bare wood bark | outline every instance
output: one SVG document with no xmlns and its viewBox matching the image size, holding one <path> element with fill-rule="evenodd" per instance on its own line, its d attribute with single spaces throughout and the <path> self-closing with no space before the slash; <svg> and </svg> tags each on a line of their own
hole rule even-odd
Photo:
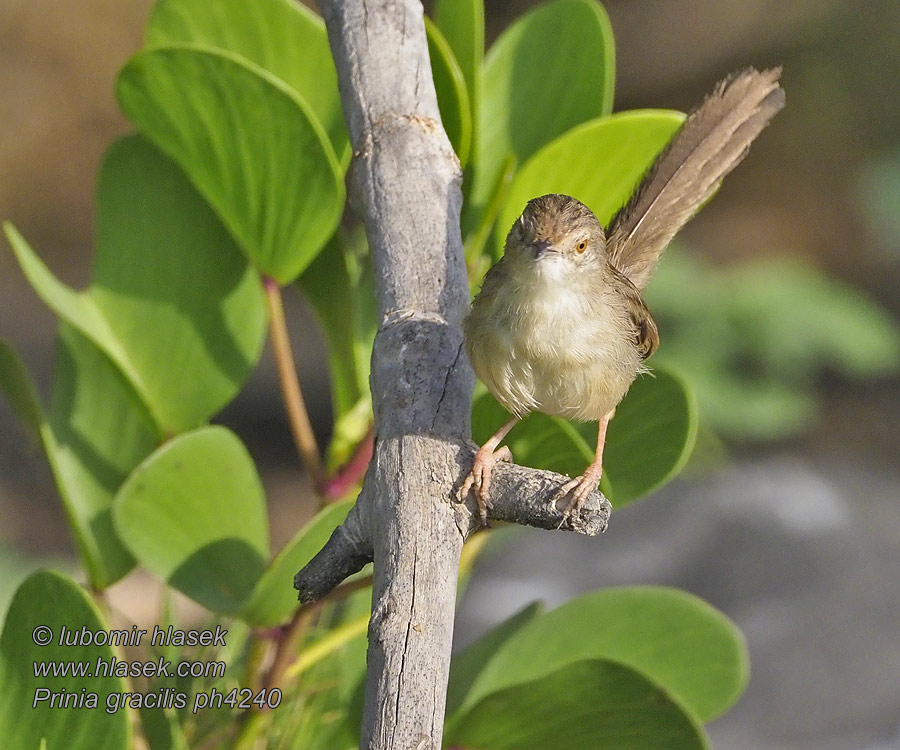
<svg viewBox="0 0 900 750">
<path fill-rule="evenodd" d="M 351 189 L 355 204 L 364 221 L 373 258 L 380 325 L 374 349 L 371 380 L 376 426 L 374 458 L 366 478 L 368 528 L 374 557 L 373 608 L 369 631 L 368 667 L 361 748 L 440 748 L 452 632 L 457 569 L 463 541 L 445 491 L 459 473 L 453 443 L 429 438 L 432 434 L 458 440 L 469 431 L 469 408 L 474 378 L 462 352 L 460 321 L 468 303 L 458 217 L 461 205 L 459 165 L 441 125 L 430 70 L 421 4 L 417 1 L 330 0 L 321 4 L 338 73 L 344 111 L 354 150 Z"/>
<path fill-rule="evenodd" d="M 475 453 L 468 439 L 474 377 L 462 346 L 461 320 L 470 303 L 459 224 L 461 200 L 459 165 L 442 127 L 431 75 L 420 0 L 321 0 L 322 9 L 338 73 L 341 96 L 354 153 L 350 190 L 354 207 L 364 220 L 374 264 L 380 326 L 374 346 L 371 381 L 375 418 L 375 451 L 356 507 L 318 555 L 294 579 L 303 602 L 317 599 L 374 558 L 373 602 L 361 747 L 367 750 L 437 750 L 441 743 L 460 551 L 464 540 L 479 522 L 471 507 L 452 502 Z M 495 472 L 493 517 L 555 528 L 563 515 L 548 499 L 560 484 L 561 476 L 501 464 Z M 595 535 L 605 528 L 610 506 L 595 492 L 583 510 L 568 521 L 566 528 Z"/>
<path fill-rule="evenodd" d="M 489 520 L 526 525 L 549 530 L 565 530 L 595 537 L 606 530 L 611 512 L 611 505 L 599 492 L 592 493 L 581 508 L 567 516 L 563 512 L 568 500 L 550 502 L 565 479 L 554 472 L 530 469 L 513 464 L 502 463 L 495 466 L 492 476 L 492 492 L 494 499 L 489 510 Z M 368 525 L 362 516 L 369 503 L 364 493 L 346 519 L 316 556 L 294 579 L 300 601 L 306 603 L 322 598 L 343 581 L 373 560 L 373 554 L 367 531 Z M 465 539 L 478 528 L 480 522 L 473 504 L 461 505 L 455 503 L 456 485 L 447 499 L 453 503 L 459 532 Z M 460 464 L 465 473 L 471 465 L 475 451 L 470 447 L 461 451 Z"/>
</svg>

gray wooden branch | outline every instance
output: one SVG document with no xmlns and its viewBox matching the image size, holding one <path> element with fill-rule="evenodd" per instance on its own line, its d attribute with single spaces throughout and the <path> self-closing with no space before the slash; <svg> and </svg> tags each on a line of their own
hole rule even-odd
<svg viewBox="0 0 900 750">
<path fill-rule="evenodd" d="M 439 750 L 441 743 L 459 560 L 463 541 L 478 523 L 472 507 L 453 502 L 454 493 L 471 467 L 470 416 L 474 376 L 463 350 L 461 321 L 470 303 L 459 224 L 461 201 L 459 164 L 441 125 L 429 61 L 420 0 L 321 0 L 354 154 L 350 190 L 354 207 L 364 220 L 374 265 L 380 326 L 373 351 L 371 383 L 375 416 L 375 451 L 356 507 L 322 550 L 296 577 L 295 584 L 305 602 L 322 596 L 370 559 L 374 560 L 373 599 L 361 747 L 367 750 Z M 554 529 L 563 516 L 549 501 L 562 476 L 501 464 L 493 477 L 494 517 Z M 595 492 L 584 509 L 566 527 L 589 535 L 605 529 L 610 506 Z"/>
<path fill-rule="evenodd" d="M 606 530 L 611 511 L 610 503 L 598 492 L 592 493 L 587 501 L 578 511 L 567 517 L 563 512 L 565 501 L 550 502 L 566 478 L 553 472 L 530 469 L 513 464 L 500 463 L 496 466 L 492 475 L 493 501 L 488 514 L 489 520 L 527 525 L 550 530 L 566 530 L 590 536 L 598 535 Z M 368 498 L 363 493 L 344 523 L 338 527 L 319 553 L 295 576 L 294 584 L 302 604 L 315 601 L 325 596 L 345 579 L 373 560 L 373 553 L 368 531 L 368 522 L 363 515 L 368 505 Z M 481 523 L 470 497 L 466 505 L 454 504 L 458 530 L 465 540 Z M 468 471 L 474 457 L 474 451 L 465 450 L 462 472 Z M 458 484 L 449 491 L 448 502 L 455 503 Z"/>
</svg>

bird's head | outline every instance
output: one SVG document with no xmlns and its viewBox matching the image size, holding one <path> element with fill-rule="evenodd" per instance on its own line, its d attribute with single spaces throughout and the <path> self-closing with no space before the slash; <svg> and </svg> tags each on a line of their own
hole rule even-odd
<svg viewBox="0 0 900 750">
<path fill-rule="evenodd" d="M 570 196 L 558 194 L 549 194 L 530 200 L 508 234 L 505 249 L 506 258 L 517 266 L 532 265 L 535 271 L 552 279 L 563 281 L 572 274 L 587 272 L 594 268 L 601 268 L 606 261 L 606 240 L 604 231 L 596 217 L 587 206 Z"/>
</svg>

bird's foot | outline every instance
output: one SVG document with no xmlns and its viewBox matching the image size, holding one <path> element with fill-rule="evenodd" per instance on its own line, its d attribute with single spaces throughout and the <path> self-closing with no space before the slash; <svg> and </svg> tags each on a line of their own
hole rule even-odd
<svg viewBox="0 0 900 750">
<path fill-rule="evenodd" d="M 563 513 L 558 529 L 562 527 L 570 517 L 580 509 L 591 492 L 598 488 L 599 483 L 602 473 L 602 466 L 598 463 L 591 463 L 582 475 L 565 483 L 552 497 L 551 504 L 555 510 L 558 501 L 563 498 L 572 495 Z"/>
<path fill-rule="evenodd" d="M 499 461 L 512 462 L 512 454 L 508 446 L 504 446 L 495 451 L 491 446 L 486 444 L 476 454 L 471 471 L 459 491 L 460 502 L 464 502 L 470 490 L 474 489 L 475 497 L 479 516 L 483 525 L 487 525 L 487 516 L 490 505 L 490 495 L 491 473 L 495 464 Z"/>
</svg>

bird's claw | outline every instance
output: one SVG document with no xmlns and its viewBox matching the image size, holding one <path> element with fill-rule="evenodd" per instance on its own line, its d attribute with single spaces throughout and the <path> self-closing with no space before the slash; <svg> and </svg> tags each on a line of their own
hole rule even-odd
<svg viewBox="0 0 900 750">
<path fill-rule="evenodd" d="M 472 469 L 461 487 L 459 493 L 459 502 L 464 502 L 468 494 L 473 488 L 479 517 L 483 526 L 488 525 L 487 518 L 490 505 L 490 495 L 491 473 L 494 465 L 499 461 L 512 462 L 512 454 L 508 446 L 503 446 L 496 451 L 480 449 L 476 454 Z"/>
<path fill-rule="evenodd" d="M 557 501 L 571 494 L 571 498 L 563 512 L 562 518 L 556 529 L 562 528 L 573 514 L 580 510 L 590 493 L 597 489 L 602 471 L 600 467 L 592 465 L 587 468 L 584 474 L 568 481 L 555 492 L 551 499 L 551 506 L 553 510 L 557 510 Z"/>
</svg>

